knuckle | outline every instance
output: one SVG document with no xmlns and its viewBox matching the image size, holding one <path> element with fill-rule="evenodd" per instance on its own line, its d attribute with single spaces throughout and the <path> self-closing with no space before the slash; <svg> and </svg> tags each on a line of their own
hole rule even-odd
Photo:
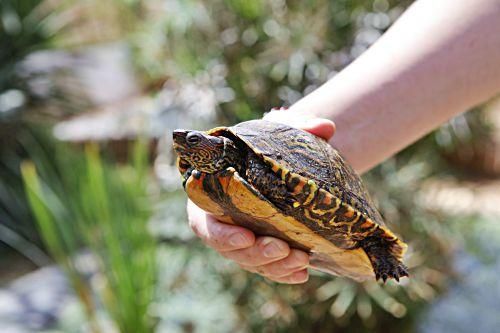
<svg viewBox="0 0 500 333">
<path fill-rule="evenodd" d="M 207 231 L 208 236 L 207 237 L 217 242 L 218 243 L 224 243 L 226 242 L 229 235 L 230 227 L 219 222 L 215 221 L 210 221 L 212 222 L 207 223 Z"/>
<path fill-rule="evenodd" d="M 252 251 L 245 251 L 245 253 L 239 258 L 241 263 L 245 263 L 245 265 L 254 267 L 258 267 L 262 265 L 262 262 L 266 259 L 261 258 L 261 256 L 256 254 Z"/>
<path fill-rule="evenodd" d="M 252 250 L 251 249 L 249 250 L 242 250 L 241 253 L 240 261 L 245 263 L 246 265 L 253 266 L 257 266 L 259 262 L 259 258 L 258 258 L 254 255 Z"/>
<path fill-rule="evenodd" d="M 250 261 L 246 259 L 249 257 L 245 254 L 246 250 L 236 250 L 234 251 L 219 251 L 220 254 L 225 258 L 231 260 L 235 262 L 242 267 L 248 268 L 253 266 Z"/>
<path fill-rule="evenodd" d="M 263 276 L 264 276 L 268 277 L 266 276 L 270 275 L 268 271 L 263 267 L 262 266 L 258 266 L 254 268 L 255 272 Z"/>
</svg>

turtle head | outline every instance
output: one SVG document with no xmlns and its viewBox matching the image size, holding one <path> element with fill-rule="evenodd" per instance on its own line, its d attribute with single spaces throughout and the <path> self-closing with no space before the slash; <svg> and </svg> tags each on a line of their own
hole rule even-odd
<svg viewBox="0 0 500 333">
<path fill-rule="evenodd" d="M 199 171 L 209 173 L 213 173 L 222 170 L 229 166 L 230 160 L 225 152 L 229 139 L 222 137 L 212 136 L 200 131 L 190 130 L 184 130 L 178 129 L 173 132 L 174 149 L 181 159 L 183 159 Z"/>
</svg>

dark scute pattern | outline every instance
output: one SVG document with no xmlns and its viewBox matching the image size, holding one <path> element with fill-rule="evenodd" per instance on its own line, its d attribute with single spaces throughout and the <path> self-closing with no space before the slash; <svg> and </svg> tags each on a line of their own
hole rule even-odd
<svg viewBox="0 0 500 333">
<path fill-rule="evenodd" d="M 376 209 L 369 195 L 356 172 L 347 164 L 338 151 L 326 142 L 307 132 L 286 125 L 260 120 L 253 120 L 236 125 L 229 129 L 237 136 L 263 155 L 273 160 L 281 166 L 308 179 L 312 179 L 322 188 L 330 192 L 346 203 L 364 214 L 380 225 L 384 225 L 382 218 Z"/>
</svg>

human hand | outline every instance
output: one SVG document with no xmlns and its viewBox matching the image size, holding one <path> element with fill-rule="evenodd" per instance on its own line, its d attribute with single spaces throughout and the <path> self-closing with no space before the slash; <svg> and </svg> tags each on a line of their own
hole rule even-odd
<svg viewBox="0 0 500 333">
<path fill-rule="evenodd" d="M 271 280 L 282 283 L 294 284 L 303 283 L 308 280 L 308 273 L 309 257 L 306 252 L 295 249 L 291 249 L 287 243 L 279 239 L 266 236 L 256 237 L 252 231 L 239 226 L 231 225 L 220 222 L 212 215 L 207 213 L 189 200 L 187 207 L 189 223 L 196 235 L 201 238 L 204 243 L 219 252 L 223 257 L 233 260 L 242 268 L 248 271 L 260 274 Z M 296 112 L 284 110 L 272 110 L 263 119 L 283 123 L 303 129 L 326 140 L 330 139 L 335 131 L 335 125 L 331 121 Z"/>
</svg>

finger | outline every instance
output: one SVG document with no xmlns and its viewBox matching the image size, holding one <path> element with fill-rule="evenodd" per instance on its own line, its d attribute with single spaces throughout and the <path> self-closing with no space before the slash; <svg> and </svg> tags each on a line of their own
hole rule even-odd
<svg viewBox="0 0 500 333">
<path fill-rule="evenodd" d="M 303 251 L 292 249 L 287 257 L 283 259 L 261 266 L 254 267 L 248 266 L 243 266 L 242 268 L 262 275 L 271 278 L 275 278 L 284 277 L 290 275 L 295 272 L 302 270 L 308 266 L 309 262 L 309 255 Z"/>
<path fill-rule="evenodd" d="M 333 121 L 327 119 L 321 118 L 315 118 L 306 120 L 300 128 L 311 133 L 312 134 L 321 138 L 327 141 L 331 139 L 335 133 L 336 127 Z"/>
<path fill-rule="evenodd" d="M 302 269 L 302 270 L 295 272 L 290 275 L 282 277 L 277 277 L 267 278 L 269 279 L 276 282 L 288 284 L 299 284 L 307 282 L 309 275 L 307 269 Z"/>
<path fill-rule="evenodd" d="M 270 237 L 259 237 L 252 246 L 244 249 L 231 251 L 222 251 L 220 254 L 227 258 L 235 261 L 240 265 L 253 267 L 265 265 L 269 263 L 277 261 L 288 256 L 290 252 L 290 249 L 287 243 L 276 238 Z"/>
<path fill-rule="evenodd" d="M 196 235 L 201 238 L 204 243 L 212 247 L 218 251 L 228 251 L 242 249 L 252 246 L 255 242 L 255 236 L 251 231 L 242 227 L 227 224 L 217 221 L 213 216 L 208 214 L 200 208 L 190 201 L 188 201 L 188 210 L 189 224 Z"/>
</svg>

